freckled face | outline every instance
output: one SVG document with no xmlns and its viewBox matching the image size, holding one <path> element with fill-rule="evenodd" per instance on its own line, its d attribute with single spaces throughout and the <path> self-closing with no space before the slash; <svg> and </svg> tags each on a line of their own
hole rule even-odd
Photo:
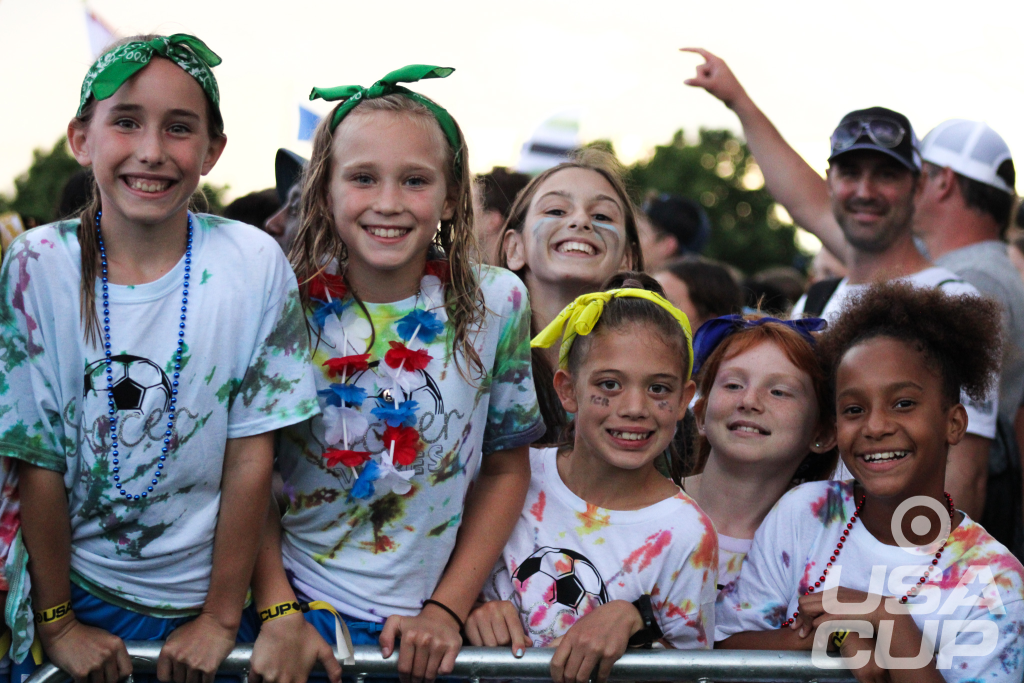
<svg viewBox="0 0 1024 683">
<path fill-rule="evenodd" d="M 576 283 L 594 288 L 623 267 L 626 261 L 625 208 L 612 185 L 599 173 L 590 169 L 568 168 L 549 177 L 538 187 L 528 211 L 522 235 L 525 264 L 530 277 L 543 282 L 558 284 Z"/>
<path fill-rule="evenodd" d="M 595 333 L 584 361 L 573 379 L 564 371 L 559 371 L 562 382 L 556 377 L 556 387 L 566 410 L 576 414 L 575 450 L 583 449 L 614 467 L 633 470 L 649 464 L 667 448 L 675 433 L 676 422 L 682 418 L 695 389 L 693 381 L 685 381 L 678 347 L 665 342 L 656 330 L 632 327 L 624 331 L 606 330 Z M 637 353 L 638 348 L 644 349 L 644 353 Z"/>
</svg>

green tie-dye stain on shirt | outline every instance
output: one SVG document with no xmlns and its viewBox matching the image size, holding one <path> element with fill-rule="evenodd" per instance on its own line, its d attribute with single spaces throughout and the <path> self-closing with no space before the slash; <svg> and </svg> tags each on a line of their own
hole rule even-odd
<svg viewBox="0 0 1024 683">
<path fill-rule="evenodd" d="M 205 376 L 204 381 L 205 385 L 209 385 L 213 378 L 216 372 L 217 366 L 214 366 L 211 370 L 208 375 Z"/>
<path fill-rule="evenodd" d="M 182 356 L 180 364 L 180 369 L 176 372 L 183 373 L 191 357 L 189 353 L 189 346 L 186 342 L 182 347 Z M 166 364 L 164 368 L 165 373 L 169 376 L 173 376 L 173 374 L 176 370 L 174 369 L 175 361 L 175 354 L 172 354 L 171 359 Z"/>
<path fill-rule="evenodd" d="M 207 283 L 211 276 L 208 270 L 204 269 L 200 281 L 200 285 L 203 285 Z"/>
<path fill-rule="evenodd" d="M 230 410 L 240 387 L 242 383 L 241 379 L 231 378 L 218 389 L 215 395 L 220 403 L 226 403 L 228 410 Z"/>
</svg>

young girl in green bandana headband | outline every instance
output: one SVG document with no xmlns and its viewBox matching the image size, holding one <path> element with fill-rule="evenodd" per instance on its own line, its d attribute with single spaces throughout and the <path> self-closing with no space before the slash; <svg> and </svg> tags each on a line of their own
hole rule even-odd
<svg viewBox="0 0 1024 683">
<path fill-rule="evenodd" d="M 288 502 L 282 516 L 273 511 L 253 582 L 254 600 L 263 625 L 252 656 L 252 678 L 270 682 L 303 680 L 316 660 L 333 660 L 325 641 L 345 650 L 345 624 L 354 644 L 380 644 L 384 657 L 392 655 L 399 637 L 398 670 L 416 681 L 450 672 L 462 643 L 461 628 L 520 511 L 529 478 L 527 447 L 543 432 L 530 371 L 528 298 L 523 283 L 506 270 L 470 263 L 474 253 L 470 180 L 465 142 L 454 119 L 437 104 L 399 84 L 450 75 L 452 69 L 415 64 L 391 73 L 369 87 L 314 88 L 313 96 L 342 101 L 317 129 L 304 183 L 301 224 L 289 255 L 299 280 L 313 343 L 313 364 L 323 415 L 284 432 L 278 456 Z"/>
<path fill-rule="evenodd" d="M 317 410 L 295 277 L 273 240 L 256 228 L 187 210 L 201 177 L 211 170 L 226 146 L 213 67 L 221 60 L 195 37 L 135 36 L 116 45 L 99 58 L 85 77 L 79 110 L 67 129 L 72 154 L 96 177 L 93 200 L 80 217 L 28 231 L 10 246 L 0 274 L 0 321 L 6 360 L 0 370 L 0 454 L 17 462 L 23 516 L 7 565 L 11 588 L 5 616 L 13 634 L 12 658 L 30 670 L 44 655 L 79 681 L 114 683 L 133 672 L 123 640 L 165 640 L 156 668 L 160 681 L 209 681 L 238 638 L 251 642 L 255 633 L 238 630 L 268 504 L 274 429 L 306 419 Z"/>
</svg>

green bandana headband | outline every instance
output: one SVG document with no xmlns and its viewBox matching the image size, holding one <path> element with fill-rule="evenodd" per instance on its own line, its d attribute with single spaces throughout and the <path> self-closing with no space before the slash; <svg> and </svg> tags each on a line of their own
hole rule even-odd
<svg viewBox="0 0 1024 683">
<path fill-rule="evenodd" d="M 176 34 L 169 37 L 160 36 L 149 41 L 133 41 L 117 47 L 102 55 L 88 71 L 82 85 L 80 104 L 77 115 L 80 116 L 91 94 L 98 101 L 109 98 L 133 75 L 148 65 L 154 56 L 161 56 L 175 63 L 190 75 L 199 83 L 219 114 L 219 90 L 211 68 L 220 64 L 222 60 L 199 39 L 188 34 Z"/>
<path fill-rule="evenodd" d="M 401 94 L 423 105 L 433 114 L 456 154 L 456 167 L 459 168 L 461 163 L 461 148 L 458 130 L 454 120 L 446 110 L 427 98 L 397 84 L 403 82 L 410 83 L 433 78 L 445 78 L 454 72 L 453 68 L 424 65 L 408 65 L 386 75 L 368 88 L 356 85 L 341 86 L 330 88 L 320 88 L 314 87 L 310 95 L 309 100 L 321 99 L 328 101 L 345 100 L 343 104 L 336 110 L 331 121 L 330 127 L 333 132 L 344 118 L 362 101 L 381 97 L 391 94 Z"/>
</svg>

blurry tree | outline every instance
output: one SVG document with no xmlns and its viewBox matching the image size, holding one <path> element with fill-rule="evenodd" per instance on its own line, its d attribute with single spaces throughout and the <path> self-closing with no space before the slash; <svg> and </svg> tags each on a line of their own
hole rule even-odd
<svg viewBox="0 0 1024 683">
<path fill-rule="evenodd" d="M 629 167 L 627 177 L 632 188 L 641 193 L 651 190 L 681 195 L 699 201 L 708 213 L 712 227 L 711 237 L 703 254 L 733 265 L 749 274 L 777 265 L 804 267 L 806 259 L 795 243 L 795 226 L 781 222 L 775 212 L 775 202 L 764 187 L 762 175 L 748 149 L 729 130 L 701 130 L 698 144 L 687 144 L 682 130 L 676 132 L 670 144 L 656 147 L 654 155 Z"/>
<path fill-rule="evenodd" d="M 192 196 L 191 205 L 194 211 L 202 213 L 208 213 L 221 215 L 226 204 L 225 196 L 229 188 L 228 185 L 217 186 L 204 181 Z"/>
<path fill-rule="evenodd" d="M 66 138 L 62 137 L 49 151 L 41 149 L 34 150 L 32 163 L 28 170 L 15 179 L 15 197 L 11 198 L 0 196 L 0 213 L 6 210 L 16 211 L 25 219 L 34 219 L 38 225 L 56 220 L 62 191 L 69 178 L 81 168 L 67 148 Z M 222 211 L 228 186 L 218 186 L 204 182 L 193 197 L 194 210 L 218 214 Z"/>
<path fill-rule="evenodd" d="M 9 207 L 26 219 L 34 219 L 39 225 L 55 220 L 62 190 L 66 182 L 80 167 L 67 148 L 66 138 L 61 137 L 50 151 L 37 149 L 33 151 L 33 160 L 28 170 L 16 178 L 14 182 L 16 193 L 14 198 Z"/>
</svg>

